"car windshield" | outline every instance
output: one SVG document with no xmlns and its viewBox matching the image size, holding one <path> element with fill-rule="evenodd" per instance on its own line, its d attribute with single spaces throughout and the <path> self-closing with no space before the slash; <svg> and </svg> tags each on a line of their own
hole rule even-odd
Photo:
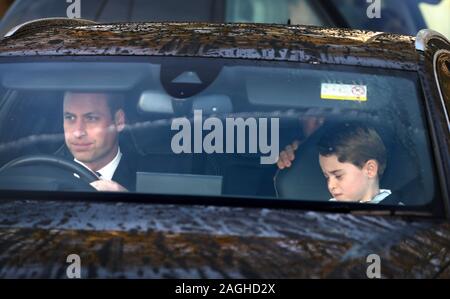
<svg viewBox="0 0 450 299">
<path fill-rule="evenodd" d="M 389 70 L 372 70 L 360 67 L 315 65 L 289 62 L 271 62 L 192 58 L 107 58 L 85 58 L 80 59 L 43 61 L 18 61 L 0 64 L 0 167 L 0 189 L 35 190 L 94 191 L 86 181 L 86 176 L 51 160 L 11 165 L 12 160 L 43 155 L 71 160 L 73 164 L 90 166 L 102 179 L 118 181 L 131 192 L 154 194 L 220 196 L 274 200 L 323 201 L 361 195 L 370 189 L 378 194 L 386 192 L 399 195 L 403 205 L 425 205 L 435 197 L 436 183 L 426 125 L 423 116 L 420 86 L 416 72 Z M 358 157 L 355 148 L 346 154 L 335 150 L 342 145 L 323 144 L 342 134 L 350 126 L 371 128 L 378 139 L 362 135 L 344 143 L 370 144 L 368 151 L 381 146 L 385 148 L 366 159 Z M 295 141 L 298 146 L 292 166 L 279 171 L 276 163 L 280 152 Z M 108 155 L 113 158 L 112 163 L 93 165 Z M 118 138 L 118 151 L 108 151 L 114 147 L 114 135 Z M 119 107 L 104 103 L 123 103 Z M 130 169 L 123 169 L 124 160 Z M 348 182 L 352 175 L 357 180 Z"/>
<path fill-rule="evenodd" d="M 0 25 L 0 34 L 4 35 L 9 30 L 15 26 L 34 19 L 50 17 L 60 17 L 83 18 L 103 23 L 112 22 L 143 21 L 185 21 L 208 22 L 242 22 L 315 25 L 330 27 L 345 27 L 414 35 L 421 29 L 430 28 L 450 37 L 450 19 L 448 15 L 450 8 L 450 0 L 396 0 L 372 1 L 372 4 L 365 0 L 254 0 L 163 0 L 93 0 L 85 1 L 81 0 L 73 1 L 47 0 L 17 0 L 3 19 Z"/>
</svg>

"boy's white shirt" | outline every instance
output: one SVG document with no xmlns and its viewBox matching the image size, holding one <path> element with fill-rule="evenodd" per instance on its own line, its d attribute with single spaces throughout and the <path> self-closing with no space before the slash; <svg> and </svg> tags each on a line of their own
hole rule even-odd
<svg viewBox="0 0 450 299">
<path fill-rule="evenodd" d="M 120 162 L 122 155 L 122 154 L 119 147 L 116 155 L 113 160 L 112 160 L 106 165 L 96 172 L 100 173 L 100 179 L 103 180 L 112 180 L 112 178 Z M 80 161 L 76 159 L 74 159 L 74 161 L 80 164 L 89 169 L 85 164 Z"/>
<path fill-rule="evenodd" d="M 392 193 L 391 190 L 385 189 L 380 189 L 380 192 L 369 201 L 367 202 L 358 201 L 361 203 L 366 203 L 377 204 L 383 200 Z M 338 201 L 334 198 L 332 198 L 328 200 L 331 201 Z"/>
</svg>

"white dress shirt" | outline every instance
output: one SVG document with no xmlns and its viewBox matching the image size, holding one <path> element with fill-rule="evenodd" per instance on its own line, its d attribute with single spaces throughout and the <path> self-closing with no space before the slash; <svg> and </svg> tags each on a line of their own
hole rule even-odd
<svg viewBox="0 0 450 299">
<path fill-rule="evenodd" d="M 106 165 L 97 171 L 100 175 L 100 179 L 105 180 L 112 180 L 112 178 L 120 162 L 122 155 L 122 154 L 119 146 L 116 156 Z M 80 164 L 89 169 L 83 162 L 79 161 L 75 158 L 74 161 Z"/>
<path fill-rule="evenodd" d="M 390 195 L 392 193 L 391 190 L 385 189 L 380 189 L 379 193 L 373 197 L 370 201 L 365 202 L 361 201 L 357 201 L 360 203 L 369 203 L 376 204 L 380 202 Z M 332 198 L 328 200 L 331 201 L 338 201 L 334 198 Z"/>
</svg>

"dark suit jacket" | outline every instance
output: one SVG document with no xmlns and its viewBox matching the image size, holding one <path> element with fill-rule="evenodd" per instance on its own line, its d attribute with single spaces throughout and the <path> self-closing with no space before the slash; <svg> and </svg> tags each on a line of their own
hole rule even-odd
<svg viewBox="0 0 450 299">
<path fill-rule="evenodd" d="M 133 154 L 126 151 L 121 147 L 122 156 L 118 166 L 115 171 L 112 180 L 118 183 L 130 191 L 136 191 L 136 179 L 137 163 L 135 159 L 133 158 Z M 54 154 L 65 158 L 69 160 L 73 160 L 74 158 L 65 144 Z"/>
<path fill-rule="evenodd" d="M 379 203 L 379 204 L 384 205 L 394 205 L 392 206 L 399 205 L 405 205 L 402 199 L 403 197 L 400 192 L 394 191 L 392 191 L 391 195 L 388 196 Z"/>
</svg>

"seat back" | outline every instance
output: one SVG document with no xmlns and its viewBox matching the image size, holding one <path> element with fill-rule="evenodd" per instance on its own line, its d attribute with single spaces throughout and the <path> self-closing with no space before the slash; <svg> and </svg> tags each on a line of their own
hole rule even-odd
<svg viewBox="0 0 450 299">
<path fill-rule="evenodd" d="M 318 161 L 319 154 L 317 144 L 325 130 L 325 128 L 323 127 L 319 129 L 303 143 L 299 147 L 295 154 L 295 159 L 292 163 L 291 167 L 286 169 L 280 170 L 276 173 L 274 180 L 274 187 L 278 198 L 296 199 L 316 201 L 323 201 L 330 198 L 326 182 Z"/>
</svg>

